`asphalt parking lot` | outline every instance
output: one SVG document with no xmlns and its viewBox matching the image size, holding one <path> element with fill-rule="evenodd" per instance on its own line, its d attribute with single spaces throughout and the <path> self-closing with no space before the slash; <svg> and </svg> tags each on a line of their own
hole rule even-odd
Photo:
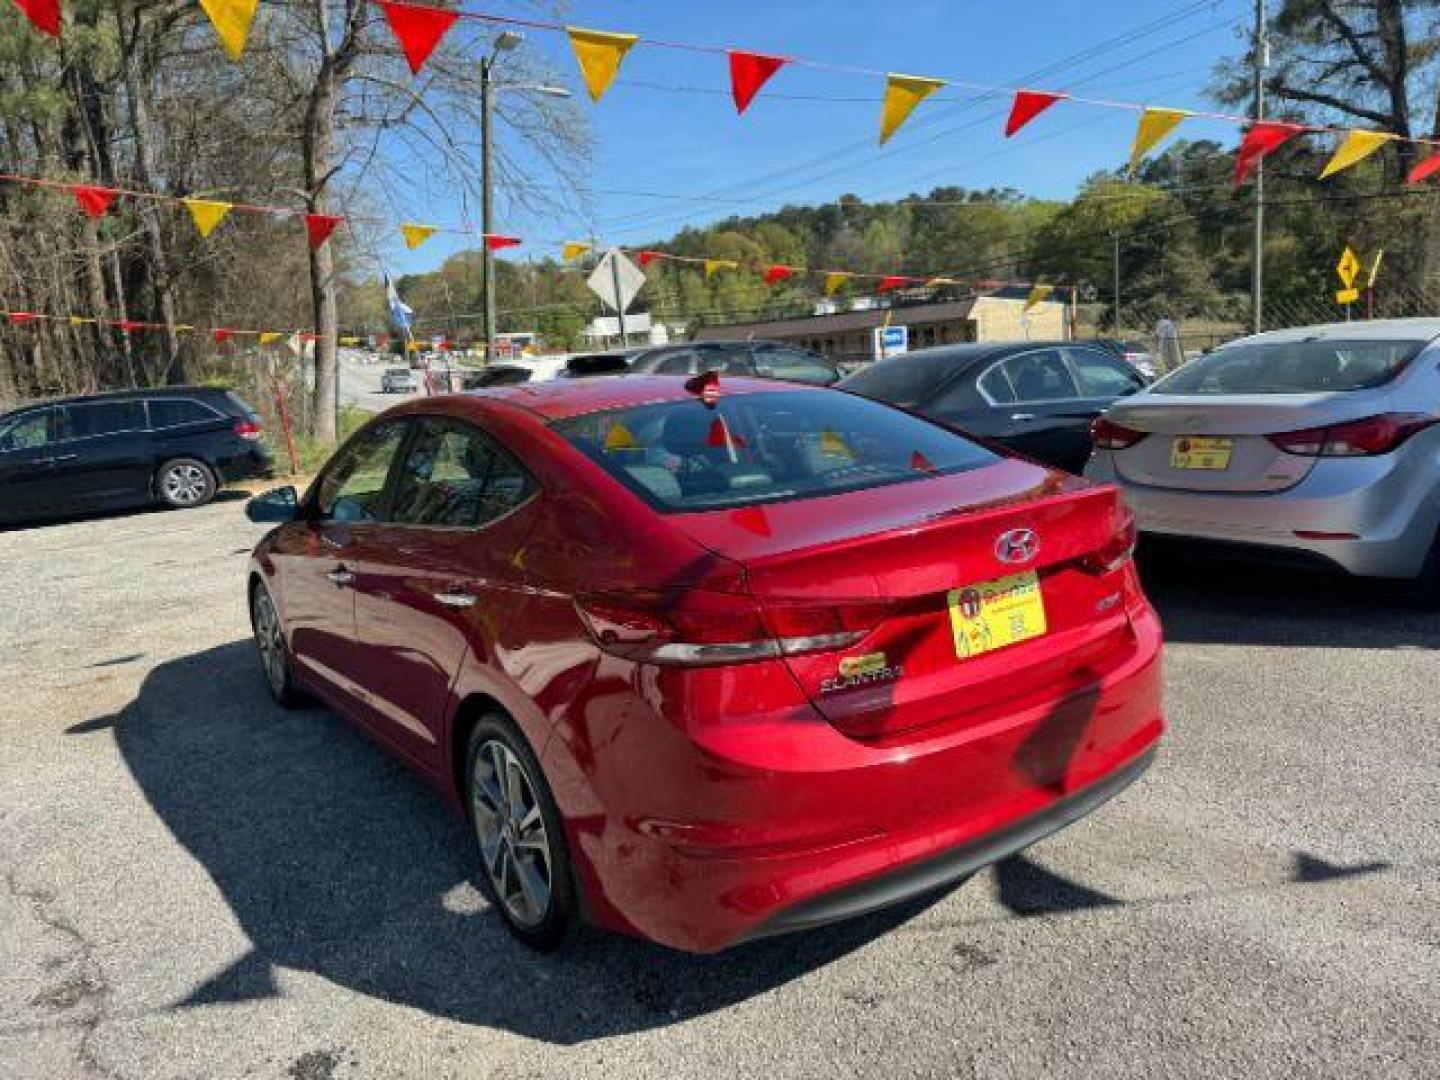
<svg viewBox="0 0 1440 1080">
<path fill-rule="evenodd" d="M 0 533 L 0 1035 L 0 1077 L 239 1077 L 934 1076 L 938 1077 L 1425 1076 L 1440 1074 L 1440 617 L 1407 609 L 1396 590 L 1168 559 L 1149 567 L 1152 594 L 1167 623 L 1169 737 L 1155 769 L 1099 813 L 951 892 L 868 919 L 702 958 L 593 934 L 567 954 L 537 958 L 512 943 L 473 885 L 476 869 L 464 830 L 414 778 L 327 711 L 284 713 L 269 702 L 248 638 L 241 572 L 258 535 L 233 497 L 196 512 L 147 512 Z"/>
</svg>

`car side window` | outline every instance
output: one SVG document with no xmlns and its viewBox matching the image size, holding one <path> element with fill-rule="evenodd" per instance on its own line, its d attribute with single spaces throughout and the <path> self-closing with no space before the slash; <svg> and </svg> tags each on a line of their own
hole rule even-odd
<svg viewBox="0 0 1440 1080">
<path fill-rule="evenodd" d="M 1018 355 L 1005 361 L 1003 367 L 1014 390 L 1016 401 L 1023 402 L 1053 401 L 1080 397 L 1079 391 L 1059 351 L 1053 348 Z"/>
<path fill-rule="evenodd" d="M 994 365 L 977 380 L 977 386 L 994 404 L 1013 404 L 1016 400 L 1015 390 L 1011 384 L 1003 363 Z"/>
<path fill-rule="evenodd" d="M 39 448 L 49 444 L 51 440 L 51 432 L 50 421 L 56 410 L 44 409 L 23 417 L 0 432 L 0 451 L 6 451 Z"/>
<path fill-rule="evenodd" d="M 757 366 L 763 373 L 777 379 L 816 385 L 826 385 L 836 380 L 834 371 L 811 355 L 795 350 L 772 346 L 759 346 L 756 350 L 755 358 Z"/>
<path fill-rule="evenodd" d="M 219 417 L 219 413 L 194 400 L 182 398 L 153 398 L 147 400 L 146 405 L 149 415 L 150 428 L 155 430 L 214 420 Z"/>
<path fill-rule="evenodd" d="M 1085 396 L 1099 398 L 1113 398 L 1136 392 L 1144 388 L 1144 382 L 1140 375 L 1122 362 L 1089 349 L 1070 349 L 1069 354 L 1078 375 Z"/>
<path fill-rule="evenodd" d="M 382 502 L 391 466 L 399 450 L 407 426 L 402 421 L 395 421 L 372 428 L 344 450 L 332 461 L 319 481 L 316 505 L 321 518 L 338 522 L 362 523 L 380 520 Z"/>
<path fill-rule="evenodd" d="M 689 374 L 693 373 L 696 358 L 693 352 L 687 350 L 663 357 L 654 368 L 654 372 L 658 374 L 674 375 Z"/>
<path fill-rule="evenodd" d="M 63 419 L 61 438 L 77 439 L 133 431 L 142 431 L 146 427 L 144 406 L 139 400 L 93 402 L 67 406 L 60 412 Z"/>
<path fill-rule="evenodd" d="M 408 448 L 400 468 L 390 520 L 397 524 L 466 528 L 477 528 L 517 507 L 533 491 L 533 482 L 515 460 L 475 427 L 460 422 L 440 419 L 423 419 Z"/>
</svg>

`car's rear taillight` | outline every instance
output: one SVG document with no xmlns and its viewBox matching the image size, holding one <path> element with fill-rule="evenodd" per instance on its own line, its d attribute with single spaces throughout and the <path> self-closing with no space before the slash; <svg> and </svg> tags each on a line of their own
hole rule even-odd
<svg viewBox="0 0 1440 1080">
<path fill-rule="evenodd" d="M 1439 422 L 1440 416 L 1413 413 L 1390 413 L 1327 427 L 1306 429 L 1269 435 L 1268 440 L 1280 450 L 1296 456 L 1332 457 L 1373 456 L 1391 452 L 1416 433 Z"/>
<path fill-rule="evenodd" d="M 243 439 L 253 441 L 261 439 L 262 429 L 261 424 L 256 420 L 243 418 L 236 421 L 233 429 L 236 435 Z"/>
<path fill-rule="evenodd" d="M 1092 420 L 1091 429 L 1092 443 L 1098 448 L 1115 450 L 1128 448 L 1143 440 L 1148 433 L 1129 428 L 1103 417 Z"/>
<path fill-rule="evenodd" d="M 1086 556 L 1082 561 L 1083 568 L 1093 574 L 1106 574 L 1119 569 L 1127 563 L 1134 553 L 1138 537 L 1138 529 L 1136 520 L 1133 514 L 1126 510 L 1124 517 L 1115 533 L 1108 539 L 1102 547 Z"/>
<path fill-rule="evenodd" d="M 866 603 L 781 604 L 762 610 L 755 599 L 744 595 L 692 588 L 667 594 L 635 593 L 585 597 L 576 601 L 577 611 L 593 639 L 603 651 L 634 660 L 661 664 L 694 666 L 740 663 L 847 647 L 859 641 L 883 618 L 885 606 Z"/>
</svg>

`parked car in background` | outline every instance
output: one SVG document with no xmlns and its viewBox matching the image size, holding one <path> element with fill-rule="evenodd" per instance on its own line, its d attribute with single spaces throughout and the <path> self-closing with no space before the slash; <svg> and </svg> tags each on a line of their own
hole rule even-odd
<svg viewBox="0 0 1440 1080">
<path fill-rule="evenodd" d="M 526 944 L 555 947 L 581 918 L 695 952 L 849 917 L 953 883 L 1087 814 L 1141 774 L 1161 736 L 1159 626 L 1130 559 L 1133 525 L 1115 492 L 991 450 L 945 427 L 858 396 L 758 379 L 637 377 L 553 381 L 401 404 L 364 427 L 330 460 L 302 500 L 291 487 L 251 501 L 252 519 L 283 522 L 255 548 L 247 586 L 255 637 L 269 687 L 283 705 L 307 690 L 361 724 L 467 812 L 494 907 Z"/>
<path fill-rule="evenodd" d="M 627 351 L 565 356 L 545 356 L 492 362 L 483 369 L 467 375 L 463 388 L 468 390 L 569 378 L 586 378 L 600 375 L 623 374 L 628 371 Z"/>
<path fill-rule="evenodd" d="M 381 393 L 412 393 L 418 391 L 420 384 L 419 373 L 407 367 L 390 367 L 383 372 L 381 383 Z"/>
<path fill-rule="evenodd" d="M 1147 346 L 1140 342 L 1109 339 L 1096 339 L 1093 343 L 1109 350 L 1141 373 L 1148 381 L 1152 381 L 1157 377 L 1158 369 L 1153 355 Z"/>
<path fill-rule="evenodd" d="M 1018 342 L 994 344 L 967 344 L 926 349 L 878 361 L 839 382 L 838 388 L 895 405 L 988 439 L 1055 467 L 1079 473 L 1090 456 L 1090 423 L 1119 398 L 1142 391 L 1146 382 L 1137 371 L 1107 350 L 1085 342 Z"/>
<path fill-rule="evenodd" d="M 272 474 L 272 461 L 261 442 L 261 418 L 232 391 L 203 387 L 177 387 L 165 389 L 117 392 L 45 402 L 0 416 L 0 522 L 161 502 L 177 509 L 204 505 L 225 482 Z"/>
<path fill-rule="evenodd" d="M 630 361 L 630 370 L 636 374 L 692 375 L 715 370 L 725 375 L 753 376 L 816 385 L 831 385 L 839 380 L 841 373 L 834 363 L 819 355 L 789 344 L 765 341 L 708 341 L 656 347 L 640 351 Z"/>
<path fill-rule="evenodd" d="M 1279 331 L 1235 341 L 1189 362 L 1145 391 L 1115 405 L 1094 427 L 1096 451 L 1085 473 L 1093 479 L 1119 483 L 1146 533 L 1231 545 L 1244 552 L 1324 562 L 1356 575 L 1414 580 L 1425 598 L 1440 603 L 1440 328 L 1440 318 L 1346 323 Z"/>
</svg>

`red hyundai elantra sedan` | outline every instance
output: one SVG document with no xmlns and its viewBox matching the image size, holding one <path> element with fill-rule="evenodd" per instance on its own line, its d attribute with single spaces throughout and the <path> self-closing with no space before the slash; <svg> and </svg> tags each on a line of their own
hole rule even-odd
<svg viewBox="0 0 1440 1080">
<path fill-rule="evenodd" d="M 252 518 L 283 522 L 256 547 L 248 584 L 255 636 L 271 690 L 286 705 L 309 693 L 354 720 L 428 779 L 471 821 L 492 899 L 522 941 L 552 948 L 582 919 L 696 952 L 841 919 L 956 881 L 1088 813 L 1146 768 L 1161 734 L 1159 626 L 1130 561 L 1135 526 L 1113 490 L 1003 455 L 939 425 L 858 396 L 767 381 L 637 377 L 533 384 L 412 402 L 383 414 L 346 442 L 301 500 L 288 488 L 251 502 Z"/>
</svg>

